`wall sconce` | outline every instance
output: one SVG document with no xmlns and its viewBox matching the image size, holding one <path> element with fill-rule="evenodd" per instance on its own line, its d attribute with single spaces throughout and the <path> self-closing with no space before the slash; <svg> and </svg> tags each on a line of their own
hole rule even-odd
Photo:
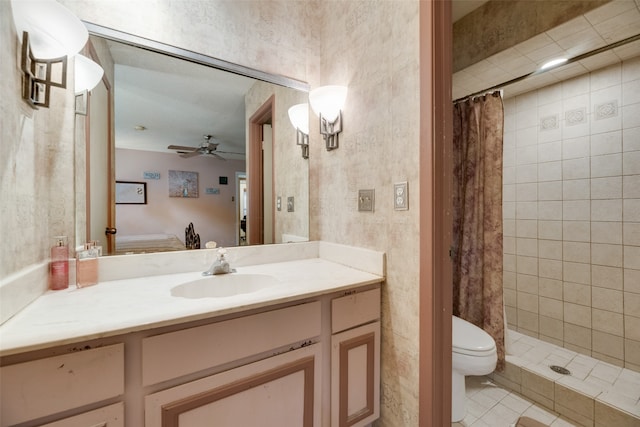
<svg viewBox="0 0 640 427">
<path fill-rule="evenodd" d="M 342 129 L 341 110 L 346 99 L 347 91 L 347 86 L 342 86 L 331 85 L 317 88 L 311 91 L 309 95 L 309 100 L 312 108 L 319 117 L 320 123 L 320 132 L 323 136 L 328 151 L 338 148 L 338 134 Z"/>
<path fill-rule="evenodd" d="M 55 0 L 11 0 L 13 16 L 18 36 L 22 44 L 21 69 L 23 73 L 23 80 L 22 91 L 23 97 L 33 107 L 41 106 L 49 107 L 50 87 L 66 88 L 67 58 L 76 54 L 86 44 L 88 37 L 88 31 L 82 22 L 70 11 Z"/>
<path fill-rule="evenodd" d="M 92 60 L 83 55 L 79 54 L 74 56 L 74 92 L 79 93 L 92 90 L 100 81 L 104 73 L 102 67 Z"/>
<path fill-rule="evenodd" d="M 296 131 L 296 141 L 297 145 L 301 146 L 302 156 L 304 159 L 308 159 L 309 155 L 309 105 L 305 103 L 306 104 L 298 104 L 289 108 L 288 113 L 290 120 Z"/>
</svg>

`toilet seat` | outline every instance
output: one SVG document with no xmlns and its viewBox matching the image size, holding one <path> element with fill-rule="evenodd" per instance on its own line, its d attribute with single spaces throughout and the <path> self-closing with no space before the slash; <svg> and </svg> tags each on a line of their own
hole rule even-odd
<svg viewBox="0 0 640 427">
<path fill-rule="evenodd" d="M 495 342 L 491 336 L 485 331 L 469 322 L 452 315 L 452 349 L 453 353 L 463 354 L 469 356 L 481 357 L 488 356 L 495 354 L 496 350 Z"/>
</svg>

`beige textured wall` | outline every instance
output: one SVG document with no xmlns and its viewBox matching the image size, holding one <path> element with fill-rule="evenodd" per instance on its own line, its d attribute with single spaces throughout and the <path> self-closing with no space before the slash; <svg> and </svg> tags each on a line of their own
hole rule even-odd
<svg viewBox="0 0 640 427">
<path fill-rule="evenodd" d="M 245 66 L 306 81 L 314 70 L 312 58 L 317 54 L 317 42 L 314 30 L 313 2 L 298 1 L 224 0 L 209 1 L 201 0 L 136 0 L 124 1 L 102 0 L 59 0 L 83 20 L 207 55 Z"/>
<path fill-rule="evenodd" d="M 418 425 L 419 317 L 419 230 L 418 226 L 419 120 L 418 1 L 345 1 L 323 3 L 321 49 L 320 84 L 346 84 L 349 90 L 343 113 L 343 131 L 339 136 L 340 148 L 327 153 L 321 140 L 316 137 L 312 142 L 310 157 L 311 219 L 312 238 L 353 245 L 385 251 L 387 255 L 387 281 L 383 287 L 382 338 L 382 409 L 380 426 L 414 426 Z M 409 211 L 393 211 L 393 183 L 409 181 Z M 374 213 L 357 211 L 358 189 L 375 189 L 375 209 Z M 318 135 L 318 120 L 312 115 L 310 131 L 313 137 Z"/>
<path fill-rule="evenodd" d="M 274 243 L 281 243 L 283 233 L 309 238 L 309 223 L 308 219 L 309 203 L 309 159 L 302 159 L 300 148 L 296 144 L 296 132 L 291 123 L 288 116 L 288 107 L 309 101 L 306 93 L 263 82 L 256 82 L 245 97 L 246 117 L 249 118 L 274 94 L 274 110 L 272 111 L 274 169 L 274 197 L 280 196 L 282 201 L 282 209 L 274 213 L 275 226 L 274 233 Z M 294 212 L 287 212 L 287 199 L 290 195 L 294 197 L 295 208 Z M 247 137 L 249 133 L 247 128 Z"/>
<path fill-rule="evenodd" d="M 4 243 L 0 246 L 0 279 L 33 265 L 44 262 L 49 256 L 50 237 L 56 235 L 66 235 L 72 244 L 75 240 L 74 146 L 74 99 L 72 91 L 53 88 L 51 92 L 51 108 L 33 109 L 21 99 L 21 74 L 19 68 L 18 43 L 9 1 L 1 1 L 0 6 L 0 44 L 2 59 L 0 63 L 0 126 L 2 137 L 0 144 L 0 234 Z M 67 83 L 73 85 L 73 68 L 70 62 L 67 78 Z M 46 282 L 41 288 L 46 290 Z"/>
<path fill-rule="evenodd" d="M 179 1 L 157 0 L 112 1 L 60 0 L 84 20 L 259 69 L 309 82 L 313 88 L 323 84 L 347 84 L 349 89 L 339 150 L 325 152 L 315 118 L 311 116 L 310 193 L 310 237 L 385 251 L 387 255 L 387 282 L 383 287 L 382 376 L 381 426 L 414 426 L 418 425 L 419 237 L 418 221 L 419 125 L 418 0 L 377 1 Z M 3 143 L 0 148 L 2 162 L 2 235 L 11 243 L 3 245 L 0 272 L 4 275 L 46 258 L 45 243 L 50 235 L 66 231 L 70 236 L 74 231 L 73 150 L 73 112 L 65 106 L 73 105 L 72 92 L 55 94 L 53 102 L 68 102 L 63 106 L 33 113 L 23 107 L 18 95 L 19 77 L 15 68 L 15 43 L 9 20 L 8 1 L 0 2 L 1 19 L 2 73 L 1 86 Z M 409 211 L 393 211 L 393 183 L 409 181 Z M 375 213 L 358 213 L 356 208 L 358 188 L 376 189 Z"/>
</svg>

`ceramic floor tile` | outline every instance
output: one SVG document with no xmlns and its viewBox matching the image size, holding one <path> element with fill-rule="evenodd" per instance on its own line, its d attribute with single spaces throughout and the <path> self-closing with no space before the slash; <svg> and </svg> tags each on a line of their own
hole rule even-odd
<svg viewBox="0 0 640 427">
<path fill-rule="evenodd" d="M 598 378 L 612 384 L 616 381 L 623 369 L 605 362 L 599 362 L 593 369 L 590 375 L 591 376 Z"/>
<path fill-rule="evenodd" d="M 638 403 L 638 399 L 630 397 L 615 391 L 611 391 L 600 394 L 597 399 L 608 404 L 614 407 L 622 409 L 628 413 L 632 415 L 640 418 L 640 406 Z"/>
<path fill-rule="evenodd" d="M 615 391 L 624 395 L 632 398 L 636 400 L 640 400 L 640 373 L 634 372 L 624 368 L 620 375 L 614 384 L 613 389 L 614 387 Z"/>
<path fill-rule="evenodd" d="M 521 416 L 526 416 L 545 424 L 549 425 L 557 419 L 558 415 L 539 407 L 532 405 L 523 412 Z"/>
<path fill-rule="evenodd" d="M 531 402 L 513 393 L 510 393 L 502 399 L 500 403 L 505 405 L 510 408 L 520 413 L 525 413 L 530 407 L 535 406 Z"/>
<path fill-rule="evenodd" d="M 575 424 L 561 417 L 559 417 L 550 424 L 551 427 L 580 427 Z"/>
<path fill-rule="evenodd" d="M 520 415 L 520 414 L 504 405 L 500 403 L 489 410 L 482 418 L 483 421 L 494 427 L 509 427 L 516 422 Z"/>
<path fill-rule="evenodd" d="M 519 417 L 525 415 L 549 425 L 559 420 L 558 415 L 550 411 L 543 409 L 519 394 L 510 391 L 492 382 L 486 377 L 467 377 L 467 396 L 466 400 L 467 414 L 460 423 L 452 423 L 452 427 L 511 427 Z M 469 386 L 482 386 L 480 390 L 475 390 L 473 396 L 468 394 Z M 559 423 L 553 427 L 573 427 L 573 424 Z"/>
</svg>

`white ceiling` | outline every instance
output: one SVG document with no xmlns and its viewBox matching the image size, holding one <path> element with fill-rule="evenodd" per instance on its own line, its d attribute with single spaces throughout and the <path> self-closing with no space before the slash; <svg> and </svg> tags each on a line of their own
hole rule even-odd
<svg viewBox="0 0 640 427">
<path fill-rule="evenodd" d="M 256 80 L 116 42 L 107 41 L 115 64 L 114 98 L 115 102 L 115 131 L 116 147 L 148 151 L 175 152 L 167 149 L 168 144 L 198 147 L 204 140 L 204 135 L 211 134 L 219 145 L 217 150 L 245 153 L 245 114 L 244 95 Z M 245 158 L 241 156 L 224 155 L 228 158 Z M 143 126 L 146 130 L 136 130 L 136 126 Z"/>
<path fill-rule="evenodd" d="M 550 59 L 561 57 L 571 58 L 640 33 L 640 5 L 633 0 L 615 0 L 585 14 L 457 72 L 453 76 L 453 99 L 457 99 L 533 72 Z M 635 41 L 624 46 L 530 77 L 518 83 L 503 87 L 505 98 L 535 89 L 595 70 L 620 61 L 640 55 L 640 41 Z M 454 10 L 465 0 L 453 1 Z"/>
</svg>

